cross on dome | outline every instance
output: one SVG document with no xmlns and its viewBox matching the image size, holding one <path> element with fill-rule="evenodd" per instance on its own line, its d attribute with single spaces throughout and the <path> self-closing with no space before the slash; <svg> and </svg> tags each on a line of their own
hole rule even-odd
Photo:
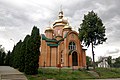
<svg viewBox="0 0 120 80">
<path fill-rule="evenodd" d="M 59 18 L 60 19 L 64 18 L 63 17 L 62 4 L 60 7 Z"/>
<path fill-rule="evenodd" d="M 60 11 L 59 14 L 59 19 L 62 19 L 63 17 L 63 11 Z"/>
</svg>

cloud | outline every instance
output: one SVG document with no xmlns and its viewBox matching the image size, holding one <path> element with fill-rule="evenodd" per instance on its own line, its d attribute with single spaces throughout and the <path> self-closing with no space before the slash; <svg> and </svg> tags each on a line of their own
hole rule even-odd
<svg viewBox="0 0 120 80">
<path fill-rule="evenodd" d="M 49 26 L 49 22 L 52 23 L 58 18 L 58 13 L 60 9 L 61 4 L 62 5 L 65 17 L 67 17 L 70 23 L 74 30 L 78 31 L 78 28 L 83 19 L 84 15 L 88 13 L 88 11 L 94 10 L 94 12 L 98 14 L 98 15 L 102 20 L 106 28 L 106 34 L 108 39 L 107 42 L 109 44 L 103 44 L 103 46 L 99 48 L 98 46 L 95 50 L 96 52 L 94 53 L 100 53 L 95 55 L 99 56 L 102 52 L 102 54 L 106 53 L 104 49 L 104 48 L 112 45 L 115 46 L 119 47 L 120 41 L 120 10 L 118 10 L 120 6 L 120 4 L 119 6 L 120 0 L 73 0 L 50 0 L 0 0 L 0 44 L 2 44 L 4 42 L 3 46 L 4 45 L 8 51 L 13 45 L 12 46 L 10 39 L 13 38 L 16 44 L 21 38 L 23 40 L 25 36 L 31 32 L 33 26 L 35 25 L 40 29 L 40 33 L 44 33 L 45 28 Z M 107 49 L 108 54 L 120 53 L 119 48 L 114 47 L 116 48 L 113 48 Z M 91 56 L 91 50 L 86 52 L 88 53 L 86 54 L 90 53 Z M 10 44 L 9 47 L 8 49 L 8 44 Z"/>
<path fill-rule="evenodd" d="M 5 31 L 5 27 L 0 27 L 0 32 L 1 32 Z"/>
<path fill-rule="evenodd" d="M 108 54 L 114 54 L 119 53 L 120 49 L 116 47 L 109 47 L 109 49 L 105 52 Z"/>
</svg>

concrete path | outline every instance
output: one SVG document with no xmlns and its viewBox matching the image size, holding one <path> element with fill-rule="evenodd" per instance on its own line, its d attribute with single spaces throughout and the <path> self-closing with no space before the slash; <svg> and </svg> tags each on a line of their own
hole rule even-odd
<svg viewBox="0 0 120 80">
<path fill-rule="evenodd" d="M 94 77 L 99 78 L 98 72 L 97 74 L 95 71 L 89 71 L 88 72 L 92 74 L 90 75 L 96 76 Z"/>
<path fill-rule="evenodd" d="M 0 66 L 0 80 L 27 80 L 26 76 L 22 73 L 15 69 L 9 66 Z"/>
<path fill-rule="evenodd" d="M 114 78 L 112 79 L 87 79 L 90 80 L 120 80 L 120 78 Z"/>
</svg>

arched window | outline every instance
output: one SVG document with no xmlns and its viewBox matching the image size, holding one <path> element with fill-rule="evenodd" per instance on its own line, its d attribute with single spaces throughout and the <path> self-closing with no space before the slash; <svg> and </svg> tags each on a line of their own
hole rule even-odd
<svg viewBox="0 0 120 80">
<path fill-rule="evenodd" d="M 76 50 L 76 46 L 74 42 L 70 42 L 69 45 L 69 50 Z"/>
</svg>

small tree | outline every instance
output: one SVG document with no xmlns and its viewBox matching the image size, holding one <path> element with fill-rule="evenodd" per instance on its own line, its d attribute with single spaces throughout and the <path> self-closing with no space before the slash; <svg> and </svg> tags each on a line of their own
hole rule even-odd
<svg viewBox="0 0 120 80">
<path fill-rule="evenodd" d="M 12 56 L 10 57 L 14 58 L 12 60 L 12 66 L 15 68 L 19 68 L 20 64 L 20 61 L 21 57 L 19 56 L 21 56 L 20 52 L 21 52 L 20 48 L 21 50 L 22 41 L 20 40 L 16 45 L 13 51 L 12 52 Z"/>
<path fill-rule="evenodd" d="M 5 52 L 0 52 L 0 58 L 1 62 L 0 60 L 0 65 L 3 65 L 1 66 L 5 65 L 5 59 L 6 55 Z"/>
<path fill-rule="evenodd" d="M 5 59 L 5 65 L 10 66 L 10 58 L 11 52 L 9 50 L 8 52 Z"/>
<path fill-rule="evenodd" d="M 109 56 L 107 59 L 107 61 L 110 67 L 112 67 L 112 56 Z"/>
<path fill-rule="evenodd" d="M 115 59 L 115 63 L 113 63 L 113 66 L 116 68 L 120 68 L 120 55 L 119 57 Z"/>
<path fill-rule="evenodd" d="M 92 61 L 91 57 L 87 56 L 86 55 L 86 60 L 87 70 L 89 70 L 89 67 L 92 66 Z"/>
<path fill-rule="evenodd" d="M 16 46 L 15 44 L 13 48 L 13 49 L 10 55 L 10 62 L 9 63 L 12 68 L 14 65 L 14 60 L 13 62 L 14 58 L 14 55 L 16 54 L 14 54 Z"/>
<path fill-rule="evenodd" d="M 2 64 L 2 67 L 5 63 L 6 53 L 5 55 L 4 47 L 3 49 L 1 44 L 0 46 L 0 67 Z"/>
<path fill-rule="evenodd" d="M 86 15 L 84 15 L 84 20 L 83 20 L 81 25 L 80 23 L 79 33 L 79 37 L 81 41 L 84 41 L 82 42 L 86 45 L 85 46 L 89 47 L 91 43 L 92 47 L 93 64 L 93 68 L 95 69 L 95 67 L 94 54 L 95 56 L 93 48 L 96 46 L 94 45 L 103 44 L 103 42 L 105 42 L 107 38 L 105 38 L 105 25 L 104 27 L 102 21 L 97 15 L 97 14 L 92 11 L 90 12 Z"/>
</svg>

